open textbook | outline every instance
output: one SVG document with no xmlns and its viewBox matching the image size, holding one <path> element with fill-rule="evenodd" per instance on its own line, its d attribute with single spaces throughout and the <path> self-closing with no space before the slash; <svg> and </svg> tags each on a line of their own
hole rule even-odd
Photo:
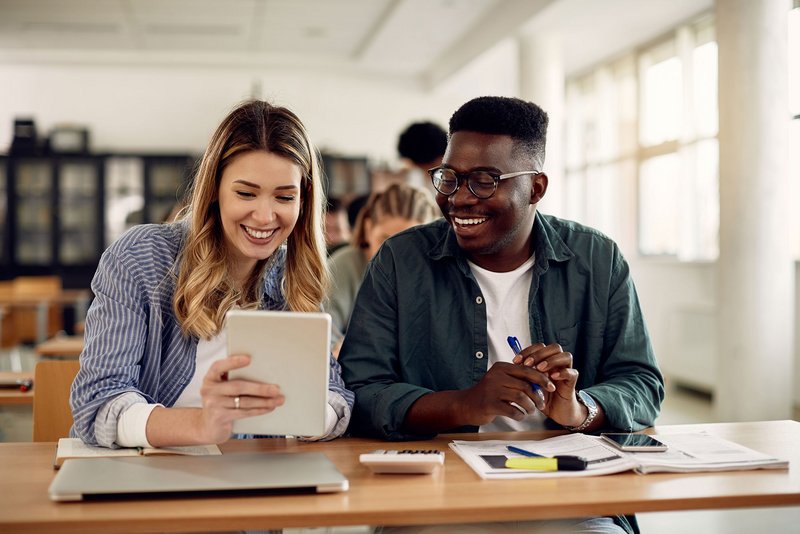
<svg viewBox="0 0 800 534">
<path fill-rule="evenodd" d="M 218 455 L 223 454 L 217 445 L 208 445 L 173 447 L 151 448 L 126 448 L 114 449 L 88 445 L 78 438 L 59 438 L 54 465 L 57 468 L 61 466 L 65 460 L 72 458 L 113 457 L 124 457 L 146 455 L 187 455 L 191 456 Z"/>
<path fill-rule="evenodd" d="M 654 436 L 668 446 L 668 450 L 663 452 L 623 452 L 604 442 L 600 437 L 576 433 L 535 441 L 506 441 L 502 440 L 470 441 L 455 440 L 449 446 L 483 479 L 509 479 L 563 477 L 581 477 L 616 473 L 631 470 L 643 474 L 657 472 L 676 472 L 685 473 L 709 471 L 764 469 L 787 469 L 789 462 L 775 458 L 721 438 L 702 433 L 658 435 Z M 545 456 L 572 455 L 586 459 L 588 463 L 586 470 L 576 471 L 538 471 L 505 467 L 505 461 L 510 458 L 518 458 L 522 456 L 508 450 L 510 445 Z"/>
</svg>

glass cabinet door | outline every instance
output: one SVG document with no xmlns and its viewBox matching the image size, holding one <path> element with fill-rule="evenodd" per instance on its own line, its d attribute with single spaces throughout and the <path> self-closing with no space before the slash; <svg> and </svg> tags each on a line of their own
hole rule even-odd
<svg viewBox="0 0 800 534">
<path fill-rule="evenodd" d="M 58 169 L 59 203 L 58 253 L 60 263 L 66 265 L 77 265 L 91 263 L 96 260 L 99 249 L 98 229 L 99 213 L 99 205 L 97 199 L 99 180 L 99 174 L 97 164 L 90 160 L 61 163 Z"/>
<path fill-rule="evenodd" d="M 111 157 L 106 160 L 105 175 L 105 241 L 104 246 L 108 246 L 123 234 L 131 226 L 144 222 L 143 216 L 144 204 L 144 169 L 142 159 L 138 157 Z"/>
<path fill-rule="evenodd" d="M 189 160 L 184 158 L 177 159 L 150 159 L 147 164 L 148 185 L 147 206 L 147 221 L 156 223 L 164 222 L 176 204 L 183 196 L 187 180 L 186 176 L 189 171 Z"/>
<path fill-rule="evenodd" d="M 16 224 L 14 245 L 16 261 L 20 264 L 50 264 L 53 260 L 53 222 L 52 211 L 54 202 L 52 167 L 48 161 L 23 160 L 15 164 L 15 192 Z"/>
</svg>

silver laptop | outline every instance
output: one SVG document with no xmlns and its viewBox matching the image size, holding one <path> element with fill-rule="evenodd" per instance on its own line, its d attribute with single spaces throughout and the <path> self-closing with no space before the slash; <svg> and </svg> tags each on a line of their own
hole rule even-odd
<svg viewBox="0 0 800 534">
<path fill-rule="evenodd" d="M 66 460 L 49 487 L 50 499 L 56 501 L 76 501 L 101 498 L 125 498 L 209 494 L 252 494 L 317 492 L 318 493 L 347 491 L 349 482 L 323 453 L 230 453 L 216 456 L 150 456 L 71 459 Z"/>
</svg>

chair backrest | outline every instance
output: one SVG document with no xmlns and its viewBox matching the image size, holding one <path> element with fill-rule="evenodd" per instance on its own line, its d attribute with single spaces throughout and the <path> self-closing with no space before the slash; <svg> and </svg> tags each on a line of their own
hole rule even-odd
<svg viewBox="0 0 800 534">
<path fill-rule="evenodd" d="M 58 298 L 63 290 L 61 278 L 57 276 L 18 276 L 13 281 L 13 296 L 19 299 Z M 21 309 L 14 309 L 14 329 L 18 342 L 39 342 L 43 340 L 37 338 L 37 313 L 35 309 Z M 63 320 L 61 316 L 61 304 L 53 303 L 48 307 L 47 320 L 47 337 L 51 337 L 63 328 Z"/>
<path fill-rule="evenodd" d="M 45 297 L 58 296 L 62 290 L 62 283 L 60 277 L 56 276 L 18 276 L 13 281 L 13 287 L 14 293 L 18 296 Z"/>
<path fill-rule="evenodd" d="M 73 423 L 73 418 L 69 404 L 70 388 L 79 369 L 79 360 L 45 360 L 37 363 L 34 376 L 33 423 L 33 442 L 40 442 L 45 441 L 50 442 L 69 435 L 69 431 Z"/>
<path fill-rule="evenodd" d="M 0 348 L 12 347 L 17 344 L 16 337 L 14 333 L 14 320 L 11 311 L 11 307 L 0 304 Z M 2 280 L 0 283 L 0 301 L 10 301 L 13 295 L 13 282 L 9 280 Z"/>
</svg>

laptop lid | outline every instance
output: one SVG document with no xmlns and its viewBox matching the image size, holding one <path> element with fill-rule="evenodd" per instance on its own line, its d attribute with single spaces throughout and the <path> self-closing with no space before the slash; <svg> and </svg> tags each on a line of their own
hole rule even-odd
<svg viewBox="0 0 800 534">
<path fill-rule="evenodd" d="M 320 493 L 346 491 L 349 486 L 348 481 L 323 453 L 232 453 L 216 456 L 150 456 L 70 459 L 65 461 L 48 489 L 52 501 L 76 501 L 95 498 L 109 497 L 178 496 L 182 494 L 202 494 L 239 493 L 244 494 L 298 492 Z"/>
</svg>

